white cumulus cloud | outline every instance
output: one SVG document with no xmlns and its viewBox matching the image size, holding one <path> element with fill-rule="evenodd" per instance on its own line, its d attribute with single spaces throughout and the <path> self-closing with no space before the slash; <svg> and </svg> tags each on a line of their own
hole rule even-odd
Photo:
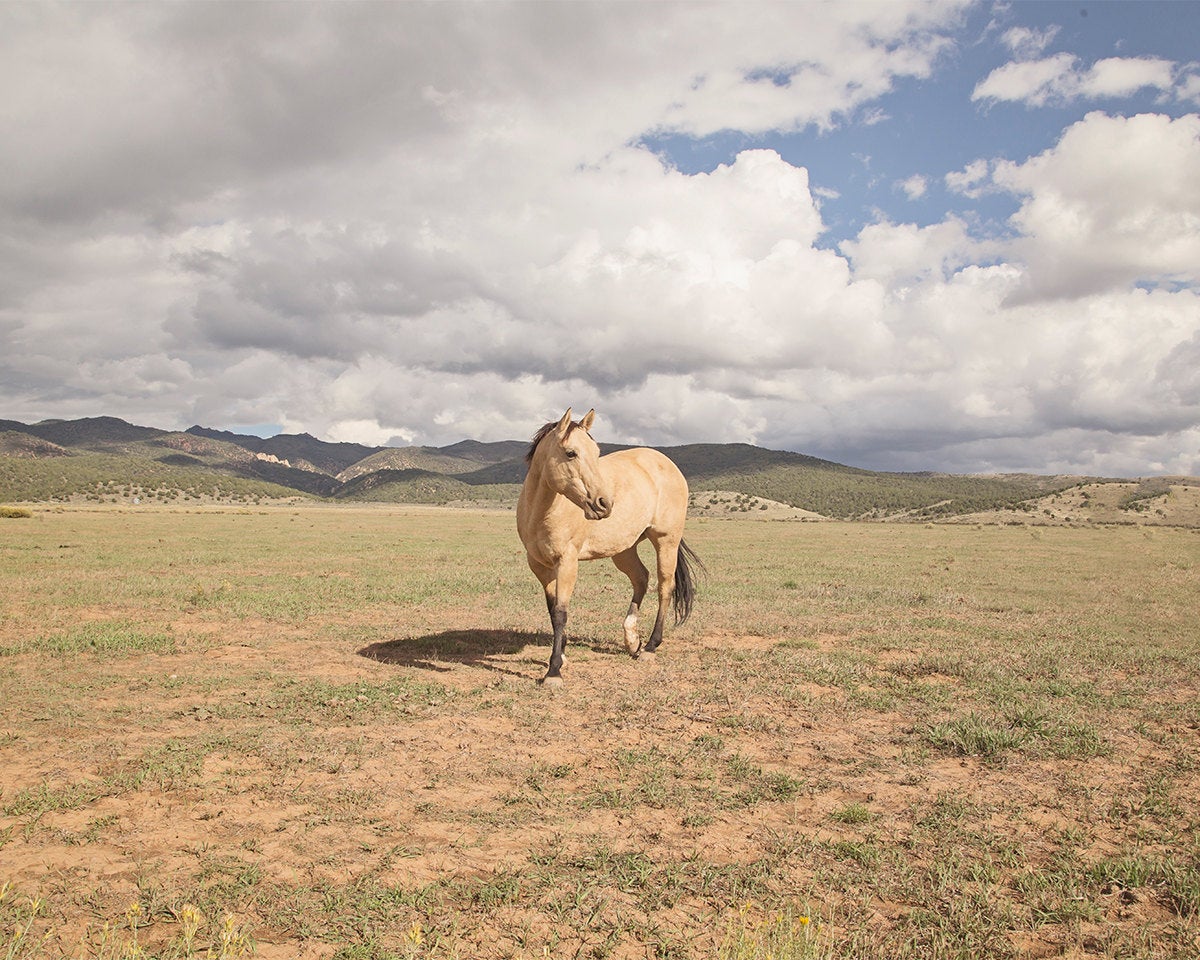
<svg viewBox="0 0 1200 960">
<path fill-rule="evenodd" d="M 1096 112 L 1068 128 L 1054 148 L 1022 163 L 998 162 L 992 175 L 996 185 L 1023 198 L 1013 222 L 1022 232 L 1014 250 L 1027 265 L 1026 293 L 1035 296 L 1071 296 L 1117 288 L 1138 282 L 1192 284 L 1200 282 L 1200 115 L 1186 115 L 1174 120 L 1164 115 L 1148 114 L 1125 118 Z"/>
<path fill-rule="evenodd" d="M 1002 37 L 1003 42 L 1013 54 L 1023 60 L 1029 60 L 1042 53 L 1054 40 L 1061 28 L 1057 26 L 1051 26 L 1044 29 L 1039 29 L 1017 25 L 1006 30 Z"/>
<path fill-rule="evenodd" d="M 928 187 L 928 181 L 926 177 L 921 175 L 914 175 L 900 182 L 898 185 L 904 194 L 911 200 L 916 200 L 922 198 L 927 193 Z"/>
<path fill-rule="evenodd" d="M 1043 59 L 1013 61 L 994 70 L 974 88 L 971 99 L 977 101 L 1014 101 L 1037 107 L 1083 99 L 1097 99 L 1127 96 L 1145 88 L 1169 91 L 1173 88 L 1174 63 L 1160 58 L 1109 58 L 1101 60 L 1086 68 L 1074 54 L 1060 53 Z"/>
</svg>

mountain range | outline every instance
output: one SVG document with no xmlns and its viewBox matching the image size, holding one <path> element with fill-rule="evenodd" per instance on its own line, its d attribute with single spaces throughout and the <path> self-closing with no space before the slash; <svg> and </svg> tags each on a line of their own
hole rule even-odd
<svg viewBox="0 0 1200 960">
<path fill-rule="evenodd" d="M 251 502 L 290 497 L 393 502 L 485 502 L 512 505 L 525 475 L 526 441 L 481 442 L 467 439 L 448 446 L 377 447 L 324 441 L 304 433 L 264 438 L 195 426 L 183 431 L 167 431 L 104 416 L 30 424 L 0 419 L 0 502 L 91 500 L 105 502 L 217 500 Z M 1042 500 L 1076 488 L 1086 493 L 1085 501 L 1112 501 L 1119 511 L 1144 513 L 1146 504 L 1178 488 L 1200 494 L 1200 481 L 1193 478 L 1153 478 L 1137 481 L 1025 474 L 970 476 L 935 473 L 879 473 L 790 452 L 769 450 L 748 444 L 693 444 L 659 448 L 680 466 L 695 494 L 707 493 L 705 510 L 721 504 L 720 513 L 781 508 L 840 519 L 931 519 L 1000 511 L 1030 515 Z M 1086 488 L 1115 484 L 1125 491 L 1121 496 L 1093 498 Z M 621 446 L 601 444 L 603 454 Z"/>
</svg>

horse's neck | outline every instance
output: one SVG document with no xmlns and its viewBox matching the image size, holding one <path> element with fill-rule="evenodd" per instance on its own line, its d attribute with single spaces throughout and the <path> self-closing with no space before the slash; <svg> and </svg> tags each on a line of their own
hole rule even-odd
<svg viewBox="0 0 1200 960">
<path fill-rule="evenodd" d="M 556 525 L 577 513 L 582 514 L 581 509 L 564 496 L 553 490 L 545 480 L 540 465 L 535 462 L 528 473 L 522 493 L 525 503 L 525 511 L 530 520 L 543 524 Z"/>
</svg>

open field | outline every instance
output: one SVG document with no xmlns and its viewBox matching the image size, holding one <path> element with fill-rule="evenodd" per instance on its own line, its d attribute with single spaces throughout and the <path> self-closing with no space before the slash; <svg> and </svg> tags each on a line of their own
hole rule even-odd
<svg viewBox="0 0 1200 960">
<path fill-rule="evenodd" d="M 396 506 L 153 507 L 40 507 L 0 525 L 0 957 L 338 957 L 915 958 L 1093 957 L 1196 958 L 1200 949 L 1200 533 L 1179 529 L 770 522 L 756 519 L 691 520 L 687 539 L 709 567 L 692 621 L 669 634 L 657 659 L 628 660 L 620 638 L 628 584 L 607 561 L 584 565 L 572 612 L 565 690 L 553 695 L 537 686 L 547 652 L 545 608 L 507 513 Z"/>
</svg>

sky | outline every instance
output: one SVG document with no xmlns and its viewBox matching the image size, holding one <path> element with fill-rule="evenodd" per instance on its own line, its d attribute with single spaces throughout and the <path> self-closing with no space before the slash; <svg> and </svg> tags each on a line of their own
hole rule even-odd
<svg viewBox="0 0 1200 960">
<path fill-rule="evenodd" d="M 885 2 L 865 3 L 0 3 L 0 417 L 24 421 L 108 415 L 170 430 L 197 424 L 263 435 L 306 432 L 325 440 L 398 445 L 526 438 L 568 408 L 597 410 L 597 440 L 654 444 L 749 442 L 876 470 L 1063 473 L 1120 476 L 1200 473 L 1200 2 Z"/>
</svg>

